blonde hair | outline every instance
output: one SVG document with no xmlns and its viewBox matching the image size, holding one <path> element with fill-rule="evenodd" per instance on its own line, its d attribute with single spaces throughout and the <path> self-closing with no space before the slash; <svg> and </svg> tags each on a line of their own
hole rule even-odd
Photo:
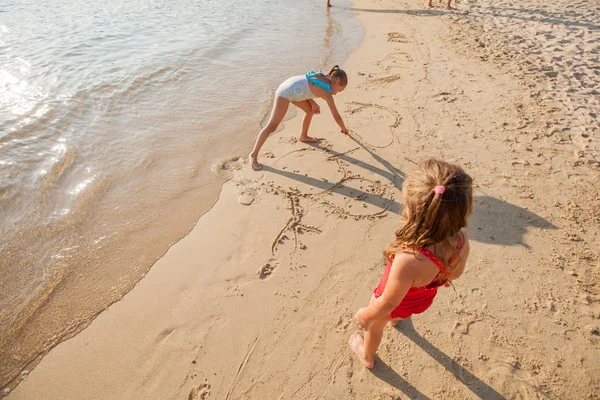
<svg viewBox="0 0 600 400">
<path fill-rule="evenodd" d="M 410 249 L 416 253 L 418 248 L 423 248 L 440 243 L 447 243 L 448 239 L 456 236 L 461 229 L 465 227 L 472 210 L 472 178 L 459 166 L 432 158 L 424 161 L 417 165 L 407 176 L 403 186 L 405 210 L 403 214 L 403 225 L 395 232 L 395 240 L 383 251 L 386 259 L 391 260 L 396 253 Z"/>
</svg>

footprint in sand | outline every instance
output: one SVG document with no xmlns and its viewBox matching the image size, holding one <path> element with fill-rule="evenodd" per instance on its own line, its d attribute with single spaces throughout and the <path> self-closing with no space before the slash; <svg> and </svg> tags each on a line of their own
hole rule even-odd
<svg viewBox="0 0 600 400">
<path fill-rule="evenodd" d="M 243 169 L 243 160 L 238 156 L 230 158 L 219 163 L 214 166 L 213 170 L 218 173 L 224 171 L 238 171 Z"/>
<path fill-rule="evenodd" d="M 276 266 L 272 261 L 269 262 L 264 264 L 259 270 L 257 274 L 259 278 L 259 279 L 263 280 L 270 276 L 274 270 L 275 270 Z"/>
<path fill-rule="evenodd" d="M 336 331 L 339 332 L 345 332 L 347 329 L 351 324 L 353 320 L 351 315 L 347 315 L 345 316 L 340 316 L 337 322 L 336 327 Z"/>
<path fill-rule="evenodd" d="M 238 202 L 243 205 L 251 205 L 255 198 L 255 194 L 251 192 L 242 192 L 238 199 Z"/>
<path fill-rule="evenodd" d="M 200 400 L 207 399 L 210 395 L 210 389 L 211 387 L 206 378 L 205 377 L 205 382 L 202 384 L 196 387 L 192 388 L 188 396 L 188 400 Z"/>
<path fill-rule="evenodd" d="M 439 102 L 453 103 L 454 102 L 458 99 L 457 96 L 453 94 L 454 93 L 448 91 L 444 91 L 437 94 L 433 96 L 434 99 Z"/>
<path fill-rule="evenodd" d="M 236 188 L 240 194 L 238 198 L 238 203 L 245 205 L 251 205 L 257 196 L 258 192 L 258 184 L 257 180 L 249 179 L 246 175 L 247 170 L 244 166 L 242 161 L 238 158 L 233 161 L 221 164 L 221 171 L 228 171 L 232 182 L 235 183 Z"/>
</svg>

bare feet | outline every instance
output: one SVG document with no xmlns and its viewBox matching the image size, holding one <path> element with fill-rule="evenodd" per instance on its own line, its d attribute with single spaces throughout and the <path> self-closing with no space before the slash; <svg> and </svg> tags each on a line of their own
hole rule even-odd
<svg viewBox="0 0 600 400">
<path fill-rule="evenodd" d="M 372 368 L 374 364 L 373 360 L 370 362 L 365 359 L 364 352 L 364 340 L 360 332 L 355 332 L 350 338 L 348 343 L 353 352 L 354 352 L 362 363 L 368 368 Z"/>
<path fill-rule="evenodd" d="M 251 164 L 253 170 L 255 171 L 259 171 L 262 169 L 262 165 L 258 163 L 257 158 L 258 157 L 253 157 L 251 154 L 249 157 L 249 161 Z"/>
<path fill-rule="evenodd" d="M 446 9 L 449 10 L 457 10 L 457 8 L 450 6 L 446 6 Z"/>
<path fill-rule="evenodd" d="M 321 139 L 311 137 L 309 136 L 300 136 L 299 139 L 299 141 L 304 142 L 312 143 L 321 141 L 319 140 Z"/>
</svg>

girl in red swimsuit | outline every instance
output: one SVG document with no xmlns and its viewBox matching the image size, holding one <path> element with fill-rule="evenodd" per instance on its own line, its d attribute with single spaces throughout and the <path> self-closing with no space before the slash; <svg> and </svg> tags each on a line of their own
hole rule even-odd
<svg viewBox="0 0 600 400">
<path fill-rule="evenodd" d="M 469 242 L 465 227 L 472 210 L 472 178 L 458 166 L 434 159 L 421 162 L 407 177 L 403 185 L 404 207 L 402 218 L 403 225 L 396 231 L 395 239 L 384 252 L 387 264 L 379 284 L 375 289 L 368 306 L 359 309 L 354 318 L 365 333 L 357 332 L 349 339 L 349 345 L 367 368 L 372 368 L 376 351 L 381 341 L 383 330 L 386 325 L 425 311 L 430 307 L 440 286 L 448 286 L 462 274 L 469 252 Z"/>
</svg>

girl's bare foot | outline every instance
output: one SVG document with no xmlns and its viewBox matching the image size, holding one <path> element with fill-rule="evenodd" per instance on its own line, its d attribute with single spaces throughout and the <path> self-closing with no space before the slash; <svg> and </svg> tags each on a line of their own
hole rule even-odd
<svg viewBox="0 0 600 400">
<path fill-rule="evenodd" d="M 299 141 L 303 142 L 307 142 L 312 143 L 317 142 L 321 139 L 311 137 L 309 136 L 300 136 L 299 139 Z"/>
<path fill-rule="evenodd" d="M 364 353 L 364 340 L 360 332 L 357 332 L 351 336 L 348 343 L 353 352 L 354 352 L 362 363 L 368 368 L 372 368 L 374 364 L 373 360 L 370 362 L 366 360 Z"/>
<path fill-rule="evenodd" d="M 255 171 L 259 171 L 262 169 L 262 165 L 258 163 L 257 158 L 258 157 L 253 157 L 251 154 L 249 157 L 249 161 L 251 164 L 252 169 Z"/>
</svg>

